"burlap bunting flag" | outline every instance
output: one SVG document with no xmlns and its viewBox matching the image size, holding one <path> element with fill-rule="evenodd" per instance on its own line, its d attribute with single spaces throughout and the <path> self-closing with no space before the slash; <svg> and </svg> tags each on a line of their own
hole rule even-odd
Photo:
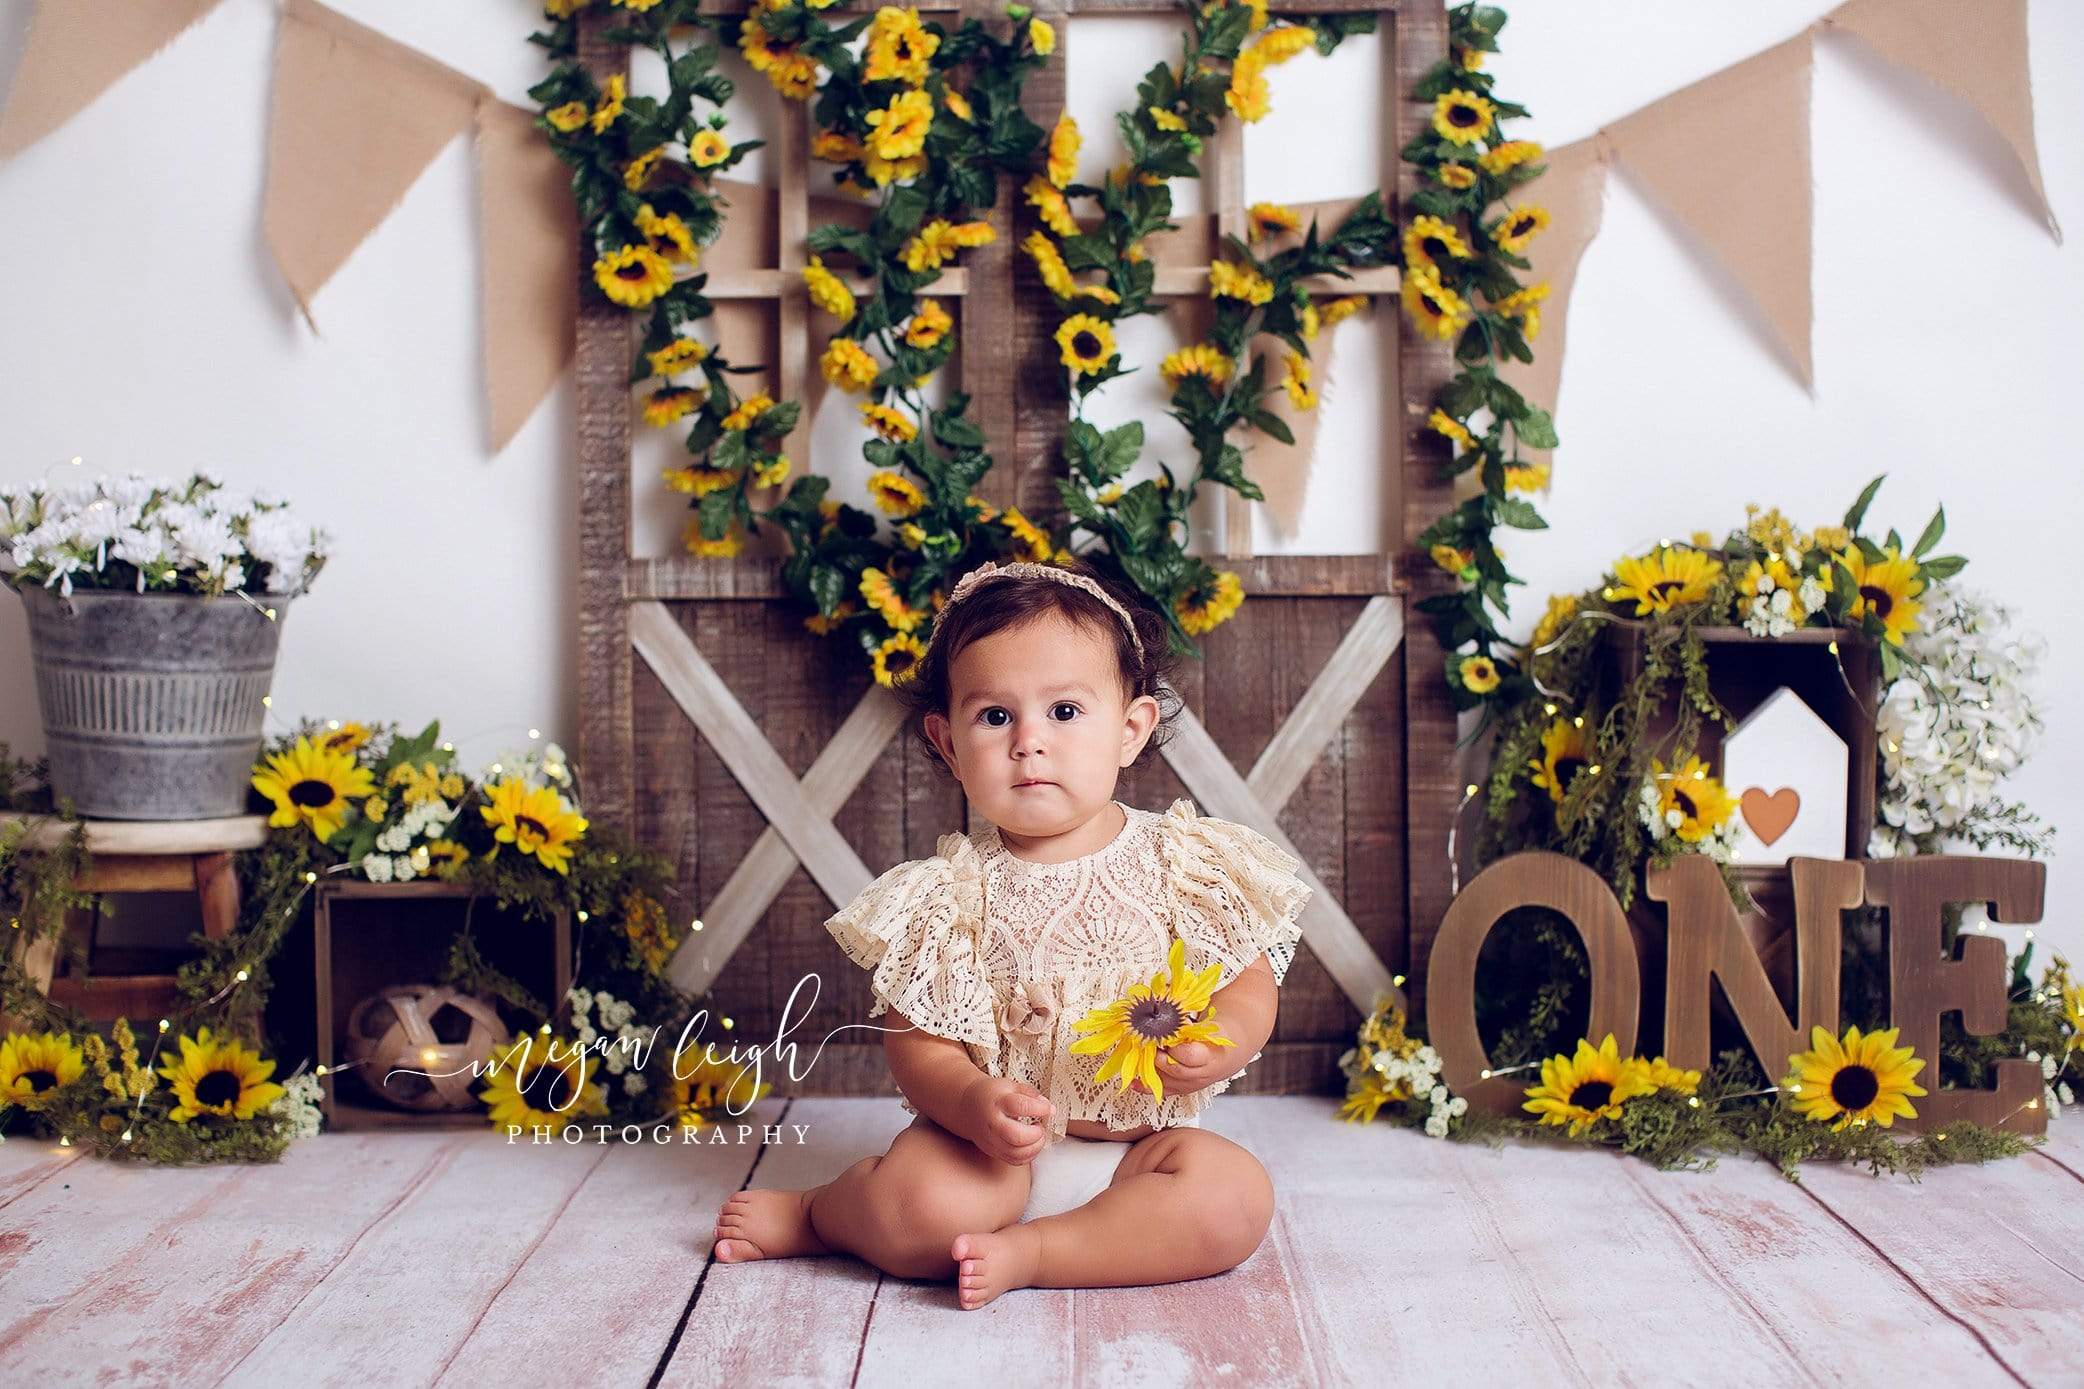
<svg viewBox="0 0 2084 1389">
<path fill-rule="evenodd" d="M 42 0 L 31 18 L 26 41 L 0 125 L 0 160 L 8 159 L 58 128 L 96 99 L 123 76 L 155 54 L 217 6 L 221 0 L 95 0 L 91 5 L 72 0 Z"/>
</svg>

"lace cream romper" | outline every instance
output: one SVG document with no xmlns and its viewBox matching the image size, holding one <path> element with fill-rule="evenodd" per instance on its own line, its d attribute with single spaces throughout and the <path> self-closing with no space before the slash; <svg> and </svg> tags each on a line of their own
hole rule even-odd
<svg viewBox="0 0 2084 1389">
<path fill-rule="evenodd" d="M 873 971 L 871 1020 L 894 1009 L 924 1031 L 963 1042 L 980 1070 L 1031 1084 L 1053 1102 L 1048 1141 L 1063 1139 L 1070 1120 L 1100 1120 L 1111 1130 L 1173 1126 L 1200 1113 L 1231 1081 L 1156 1103 L 1148 1093 L 1093 1079 L 1106 1057 L 1070 1053 L 1077 1021 L 1163 970 L 1174 936 L 1184 939 L 1189 970 L 1220 964 L 1219 988 L 1265 953 L 1278 984 L 1301 936 L 1296 920 L 1311 890 L 1296 874 L 1298 861 L 1250 827 L 1196 814 L 1191 801 L 1179 798 L 1163 815 L 1122 804 L 1127 824 L 1100 850 L 1061 863 L 1039 864 L 1012 855 L 989 824 L 975 838 L 956 832 L 940 836 L 933 857 L 898 863 L 824 924 L 853 962 Z"/>
</svg>

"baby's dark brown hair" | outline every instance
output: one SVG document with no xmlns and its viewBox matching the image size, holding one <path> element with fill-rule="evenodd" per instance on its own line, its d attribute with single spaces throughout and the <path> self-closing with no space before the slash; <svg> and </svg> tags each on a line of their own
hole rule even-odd
<svg viewBox="0 0 2084 1389">
<path fill-rule="evenodd" d="M 1167 623 L 1138 594 L 1079 561 L 1054 566 L 1094 580 L 1129 613 L 1144 651 L 1140 658 L 1119 616 L 1084 588 L 1039 577 L 1001 579 L 983 583 L 938 615 L 927 655 L 891 688 L 906 709 L 910 727 L 937 768 L 950 772 L 925 730 L 925 715 L 934 712 L 948 718 L 952 697 L 950 673 L 955 658 L 971 643 L 1005 630 L 1022 627 L 1055 612 L 1110 643 L 1126 704 L 1145 694 L 1159 702 L 1159 720 L 1131 768 L 1139 765 L 1167 740 L 1181 708 L 1171 680 L 1182 658 L 1171 648 Z"/>
</svg>

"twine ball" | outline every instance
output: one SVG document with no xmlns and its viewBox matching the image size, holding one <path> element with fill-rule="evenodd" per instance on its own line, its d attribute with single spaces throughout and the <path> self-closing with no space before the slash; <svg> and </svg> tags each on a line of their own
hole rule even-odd
<svg viewBox="0 0 2084 1389">
<path fill-rule="evenodd" d="M 463 1110 L 478 1105 L 471 1063 L 489 1063 L 511 1037 L 491 1002 L 444 985 L 414 984 L 385 989 L 357 1004 L 348 1017 L 345 1058 L 371 1094 L 396 1107 L 419 1111 Z"/>
</svg>

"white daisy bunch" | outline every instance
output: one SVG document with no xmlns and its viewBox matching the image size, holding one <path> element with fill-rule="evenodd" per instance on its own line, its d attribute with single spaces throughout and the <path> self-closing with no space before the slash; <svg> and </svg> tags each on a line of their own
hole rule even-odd
<svg viewBox="0 0 2084 1389">
<path fill-rule="evenodd" d="M 268 493 L 233 491 L 203 474 L 180 479 L 131 475 L 0 491 L 0 572 L 17 585 L 38 584 L 69 596 L 75 588 L 219 594 L 246 591 L 252 584 L 268 595 L 284 597 L 302 593 L 325 562 L 331 542 L 327 532 L 298 518 L 286 500 Z"/>
<path fill-rule="evenodd" d="M 2031 811 L 1998 796 L 1999 785 L 2036 749 L 2044 724 L 2030 687 L 2047 650 L 2044 637 L 2015 632 L 2013 613 L 1986 595 L 1946 584 L 1927 590 L 1921 624 L 1906 637 L 1903 656 L 1915 663 L 1885 693 L 1877 717 L 1881 776 L 1880 819 L 1869 841 L 1869 856 L 1880 858 L 1936 852 L 1947 839 L 1967 840 L 1979 849 L 1999 844 L 2034 854 L 2047 852 L 2052 834 Z"/>
<path fill-rule="evenodd" d="M 1443 1063 L 1437 1051 L 1428 1044 L 1421 1044 L 1409 1056 L 1399 1056 L 1388 1050 L 1377 1051 L 1370 1064 L 1387 1086 L 1400 1086 L 1415 1099 L 1423 1098 L 1430 1105 L 1430 1112 L 1423 1130 L 1432 1137 L 1447 1137 L 1451 1121 L 1467 1111 L 1467 1099 L 1452 1096 L 1438 1079 Z"/>
<path fill-rule="evenodd" d="M 1793 589 L 1779 584 L 1770 570 L 1762 569 L 1755 581 L 1754 589 L 1757 599 L 1747 605 L 1743 625 L 1751 635 L 1766 637 L 1782 637 L 1804 625 L 1809 615 L 1822 609 L 1826 594 L 1821 582 L 1814 576 L 1803 576 Z M 1800 559 L 1798 554 L 1791 557 L 1791 565 L 1798 568 Z"/>
<path fill-rule="evenodd" d="M 563 793 L 568 803 L 574 803 L 575 779 L 564 750 L 557 742 L 549 742 L 540 746 L 503 750 L 482 772 L 478 780 L 488 784 L 501 780 L 518 777 L 532 786 L 551 786 Z"/>
<path fill-rule="evenodd" d="M 626 1095 L 642 1095 L 650 1085 L 642 1071 L 633 1067 L 634 1054 L 646 1031 L 635 1023 L 633 1005 L 604 991 L 593 991 L 574 985 L 565 996 L 570 1005 L 574 1037 L 581 1047 L 591 1046 L 604 1035 L 614 1040 L 601 1049 L 603 1065 L 609 1074 L 620 1077 Z"/>
<path fill-rule="evenodd" d="M 2073 1089 L 2062 1077 L 2064 1058 L 2052 1054 L 2046 1055 L 2029 1049 L 2025 1054 L 2025 1059 L 2038 1065 L 2042 1074 L 2044 1085 L 2043 1103 L 2050 1119 L 2059 1118 L 2064 1106 L 2075 1102 Z"/>
<path fill-rule="evenodd" d="M 374 850 L 364 855 L 362 866 L 365 876 L 372 882 L 408 882 L 429 872 L 432 865 L 430 842 L 445 837 L 448 827 L 458 812 L 443 799 L 432 798 L 409 805 L 398 819 L 387 825 L 377 836 Z"/>
<path fill-rule="evenodd" d="M 322 1083 L 314 1072 L 302 1071 L 283 1082 L 284 1093 L 270 1105 L 270 1112 L 288 1121 L 294 1140 L 316 1136 L 321 1130 L 321 1111 Z"/>
</svg>

